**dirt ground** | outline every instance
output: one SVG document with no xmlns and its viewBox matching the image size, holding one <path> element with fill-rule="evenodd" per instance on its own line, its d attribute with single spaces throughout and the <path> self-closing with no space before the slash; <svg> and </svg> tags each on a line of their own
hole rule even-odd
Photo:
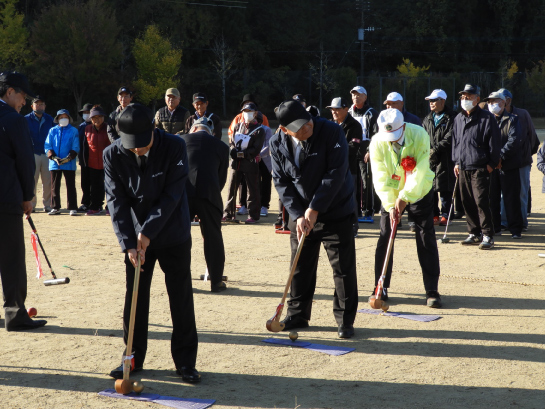
<svg viewBox="0 0 545 409">
<path fill-rule="evenodd" d="M 531 175 L 533 202 L 529 231 L 517 242 L 508 235 L 496 238 L 496 248 L 488 252 L 458 244 L 466 235 L 466 220 L 456 220 L 449 230 L 450 244 L 438 244 L 441 263 L 440 289 L 445 307 L 434 311 L 424 306 L 424 292 L 413 235 L 407 228 L 406 218 L 396 241 L 390 311 L 418 314 L 440 314 L 441 320 L 425 323 L 398 318 L 358 314 L 355 322 L 356 336 L 348 341 L 338 339 L 332 312 L 333 279 L 325 252 L 321 254 L 311 328 L 299 332 L 300 340 L 330 345 L 355 347 L 355 352 L 336 357 L 297 348 L 267 345 L 261 340 L 272 337 L 287 339 L 287 333 L 270 334 L 264 326 L 279 303 L 289 270 L 289 236 L 275 234 L 272 225 L 277 211 L 275 191 L 270 215 L 256 225 L 223 226 L 227 259 L 225 272 L 230 290 L 220 294 L 210 294 L 208 284 L 198 279 L 206 270 L 199 227 L 193 227 L 192 275 L 200 345 L 197 366 L 202 375 L 202 384 L 186 385 L 175 374 L 170 352 L 171 324 L 165 286 L 158 266 L 152 288 L 148 354 L 144 371 L 132 378 L 143 380 L 147 392 L 179 397 L 217 399 L 214 408 L 460 408 L 464 407 L 545 408 L 545 289 L 544 272 L 545 260 L 537 257 L 544 250 L 545 196 L 541 194 L 541 175 L 534 166 Z M 97 392 L 115 386 L 106 374 L 119 364 L 123 347 L 121 318 L 125 284 L 123 260 L 108 216 L 69 216 L 66 210 L 59 216 L 49 216 L 40 211 L 32 216 L 57 276 L 71 278 L 69 285 L 46 287 L 35 278 L 36 268 L 30 245 L 30 229 L 26 224 L 28 285 L 27 307 L 36 306 L 40 318 L 49 320 L 47 327 L 31 332 L 7 333 L 0 318 L 0 408 L 160 408 L 155 404 L 98 397 Z M 367 300 L 373 285 L 374 250 L 378 232 L 378 216 L 373 224 L 360 224 L 360 236 L 356 239 L 360 308 L 368 308 Z M 44 272 L 49 273 L 42 255 Z M 445 232 L 438 228 L 437 238 Z"/>
</svg>

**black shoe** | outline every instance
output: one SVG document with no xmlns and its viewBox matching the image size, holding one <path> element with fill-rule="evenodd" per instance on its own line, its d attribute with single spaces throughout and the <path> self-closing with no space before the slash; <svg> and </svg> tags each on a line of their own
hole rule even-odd
<svg viewBox="0 0 545 409">
<path fill-rule="evenodd" d="M 214 285 L 212 285 L 211 290 L 211 292 L 218 293 L 226 290 L 227 288 L 226 284 L 223 281 L 218 284 Z"/>
<path fill-rule="evenodd" d="M 428 307 L 433 308 L 441 308 L 442 304 L 440 294 L 436 291 L 427 291 L 426 294 L 426 303 Z"/>
<path fill-rule="evenodd" d="M 90 210 L 88 206 L 82 204 L 77 210 L 78 212 L 82 212 L 85 213 L 89 210 Z"/>
<path fill-rule="evenodd" d="M 469 234 L 469 235 L 466 239 L 461 242 L 462 245 L 475 245 L 481 243 L 482 239 L 483 239 L 482 235 Z"/>
<path fill-rule="evenodd" d="M 354 329 L 353 325 L 341 324 L 338 328 L 338 334 L 339 338 L 347 339 L 353 337 L 355 332 L 354 333 Z"/>
<path fill-rule="evenodd" d="M 123 364 L 121 364 L 121 365 L 113 370 L 109 373 L 109 376 L 115 379 L 122 379 L 123 377 Z M 135 368 L 130 371 L 130 373 L 134 373 L 139 372 L 143 370 L 143 366 L 135 366 Z"/>
<path fill-rule="evenodd" d="M 463 212 L 454 212 L 454 219 L 462 219 L 465 215 L 465 213 Z"/>
<path fill-rule="evenodd" d="M 176 369 L 176 374 L 177 374 L 181 376 L 183 381 L 185 382 L 192 383 L 199 383 L 201 380 L 201 376 L 197 370 L 193 367 L 182 367 L 178 369 Z"/>
<path fill-rule="evenodd" d="M 48 323 L 47 322 L 46 320 L 30 320 L 20 324 L 9 325 L 11 324 L 6 325 L 6 331 L 10 332 L 13 331 L 20 331 L 33 330 L 44 326 Z"/>
<path fill-rule="evenodd" d="M 389 298 L 387 288 L 383 288 L 383 291 L 381 296 L 381 300 L 386 301 L 388 301 Z M 376 298 L 375 292 L 374 290 L 368 300 L 370 302 Z"/>
<path fill-rule="evenodd" d="M 282 321 L 281 322 L 285 324 L 283 331 L 288 331 L 294 329 L 300 329 L 309 327 L 308 320 L 305 319 L 299 316 L 288 316 Z"/>
</svg>

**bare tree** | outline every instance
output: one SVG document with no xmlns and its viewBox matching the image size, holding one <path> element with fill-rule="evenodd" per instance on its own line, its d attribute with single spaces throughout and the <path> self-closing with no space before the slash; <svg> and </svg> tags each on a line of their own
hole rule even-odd
<svg viewBox="0 0 545 409">
<path fill-rule="evenodd" d="M 223 117 L 226 117 L 226 82 L 236 71 L 235 65 L 236 59 L 236 52 L 228 46 L 222 32 L 221 38 L 216 39 L 212 49 L 216 59 L 212 63 L 213 66 L 222 82 L 222 95 L 223 113 Z"/>
<path fill-rule="evenodd" d="M 323 92 L 327 93 L 334 90 L 337 86 L 337 83 L 335 82 L 329 67 L 329 56 L 324 52 L 323 47 L 323 42 L 320 45 L 320 54 L 316 56 L 318 60 L 318 64 L 316 65 L 309 63 L 309 67 L 311 72 L 312 78 L 314 83 L 317 84 L 317 89 L 319 89 L 319 107 L 321 111 L 323 108 Z"/>
</svg>

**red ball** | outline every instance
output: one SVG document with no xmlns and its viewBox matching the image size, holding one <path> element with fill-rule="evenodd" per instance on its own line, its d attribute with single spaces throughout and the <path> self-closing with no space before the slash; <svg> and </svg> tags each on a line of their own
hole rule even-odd
<svg viewBox="0 0 545 409">
<path fill-rule="evenodd" d="M 27 309 L 27 312 L 30 318 L 32 318 L 36 316 L 37 316 L 37 309 L 33 307 L 31 307 Z"/>
</svg>

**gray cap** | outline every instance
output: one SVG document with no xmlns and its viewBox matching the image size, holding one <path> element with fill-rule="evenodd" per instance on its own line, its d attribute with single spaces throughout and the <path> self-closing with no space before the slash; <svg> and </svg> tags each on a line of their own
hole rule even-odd
<svg viewBox="0 0 545 409">
<path fill-rule="evenodd" d="M 487 101 L 491 99 L 500 99 L 504 101 L 506 100 L 505 96 L 502 92 L 498 91 L 494 91 L 486 98 L 482 101 Z"/>
<path fill-rule="evenodd" d="M 342 108 L 349 107 L 349 105 L 345 99 L 341 97 L 338 97 L 333 99 L 330 106 L 326 106 L 326 109 L 330 109 L 332 108 L 337 109 Z"/>
<path fill-rule="evenodd" d="M 195 132 L 195 128 L 200 127 L 206 128 L 209 132 L 211 134 L 213 133 L 214 125 L 212 120 L 207 117 L 203 116 L 203 117 L 196 119 L 192 126 L 189 133 L 193 133 Z"/>
</svg>

